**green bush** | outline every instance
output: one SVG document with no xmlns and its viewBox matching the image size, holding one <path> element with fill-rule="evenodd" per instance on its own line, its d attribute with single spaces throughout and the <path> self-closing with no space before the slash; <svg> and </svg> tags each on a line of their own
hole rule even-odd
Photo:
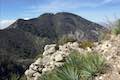
<svg viewBox="0 0 120 80">
<path fill-rule="evenodd" d="M 116 23 L 114 27 L 116 27 L 112 29 L 112 33 L 116 35 L 120 34 L 120 18 Z"/>
<path fill-rule="evenodd" d="M 16 74 L 11 74 L 11 79 L 9 80 L 17 80 L 18 78 Z"/>
<path fill-rule="evenodd" d="M 64 65 L 60 67 L 55 69 L 54 71 L 49 73 L 42 76 L 40 80 L 93 80 L 93 78 L 97 75 L 101 74 L 102 69 L 106 69 L 103 67 L 105 66 L 105 62 L 104 58 L 100 57 L 102 56 L 97 53 L 91 53 L 83 54 L 81 55 L 80 53 L 76 52 L 73 51 L 69 56 L 70 57 L 66 58 L 66 61 Z"/>
<path fill-rule="evenodd" d="M 12 75 L 11 73 L 11 77 L 10 80 L 27 80 L 25 76 L 26 75 L 24 75 L 20 77 L 16 74 L 14 72 Z"/>
<path fill-rule="evenodd" d="M 90 54 L 84 55 L 81 57 L 81 63 L 82 67 L 81 70 L 81 74 L 82 78 L 89 79 L 91 79 L 95 76 L 100 74 L 105 65 L 105 61 L 104 60 L 101 56 L 96 53 L 97 54 L 93 54 L 89 53 Z"/>
<path fill-rule="evenodd" d="M 86 49 L 84 48 L 90 47 L 90 48 L 94 46 L 94 43 L 92 41 L 84 40 L 86 41 L 81 41 L 80 43 L 80 47 Z"/>
<path fill-rule="evenodd" d="M 76 40 L 72 37 L 70 37 L 66 35 L 61 37 L 60 37 L 57 42 L 57 44 L 63 45 L 64 44 L 68 42 L 75 42 Z"/>
</svg>

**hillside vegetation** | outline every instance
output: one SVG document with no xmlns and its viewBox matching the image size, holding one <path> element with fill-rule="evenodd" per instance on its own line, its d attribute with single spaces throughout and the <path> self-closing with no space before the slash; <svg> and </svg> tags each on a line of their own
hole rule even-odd
<svg viewBox="0 0 120 80">
<path fill-rule="evenodd" d="M 112 33 L 116 35 L 120 34 L 120 18 L 119 21 L 118 19 L 114 25 L 113 30 L 112 28 Z"/>
<path fill-rule="evenodd" d="M 14 23 L 5 29 L 4 30 L 0 30 L 0 80 L 54 80 L 111 80 L 115 79 L 116 80 L 120 80 L 120 45 L 120 20 L 117 21 L 112 29 L 111 29 L 108 34 L 108 29 L 100 25 L 93 22 L 87 20 L 77 15 L 70 13 L 63 12 L 54 14 L 50 13 L 46 13 L 36 18 L 31 19 L 27 20 L 19 19 Z"/>
<path fill-rule="evenodd" d="M 41 56 L 44 50 L 43 49 L 45 45 L 57 43 L 55 44 L 63 44 L 68 42 L 69 41 L 73 41 L 71 42 L 78 41 L 87 40 L 94 41 L 98 41 L 99 36 L 106 31 L 106 28 L 96 23 L 92 22 L 77 15 L 70 13 L 65 12 L 61 12 L 59 13 L 54 14 L 52 13 L 47 13 L 43 14 L 38 17 L 27 20 L 21 19 L 16 20 L 13 24 L 7 27 L 6 29 L 0 30 L 0 80 L 7 80 L 11 78 L 11 74 L 16 74 L 18 77 L 19 79 L 23 74 L 24 76 L 24 72 L 33 61 L 39 56 Z"/>
<path fill-rule="evenodd" d="M 101 71 L 105 70 L 105 62 L 104 58 L 103 58 L 97 53 L 91 53 L 83 54 L 81 55 L 80 53 L 72 52 L 68 57 L 67 59 L 66 57 L 66 62 L 62 66 L 57 68 L 51 73 L 52 72 L 42 75 L 40 79 L 41 80 L 93 80 L 94 77 L 101 74 L 102 73 L 104 73 Z"/>
</svg>

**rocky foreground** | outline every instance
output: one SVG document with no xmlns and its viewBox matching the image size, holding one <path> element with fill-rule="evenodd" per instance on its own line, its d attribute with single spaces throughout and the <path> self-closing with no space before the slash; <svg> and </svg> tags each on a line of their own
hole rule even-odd
<svg viewBox="0 0 120 80">
<path fill-rule="evenodd" d="M 102 40 L 104 41 L 94 43 L 94 47 L 90 48 L 91 47 L 86 47 L 88 48 L 84 49 L 80 47 L 80 43 L 76 42 L 69 42 L 63 45 L 56 46 L 58 45 L 54 44 L 48 45 L 45 46 L 42 58 L 38 58 L 35 62 L 30 65 L 28 70 L 26 70 L 25 74 L 27 78 L 27 80 L 39 80 L 39 77 L 43 74 L 44 74 L 49 71 L 51 71 L 56 67 L 58 67 L 64 64 L 64 59 L 70 54 L 71 50 L 75 50 L 81 53 L 93 52 L 94 51 L 98 53 L 103 55 L 105 57 L 106 61 L 107 64 L 109 65 L 107 69 L 108 69 L 106 73 L 99 75 L 101 76 L 97 76 L 93 79 L 98 80 L 120 80 L 120 35 L 116 36 L 112 35 L 111 36 L 109 40 Z"/>
</svg>

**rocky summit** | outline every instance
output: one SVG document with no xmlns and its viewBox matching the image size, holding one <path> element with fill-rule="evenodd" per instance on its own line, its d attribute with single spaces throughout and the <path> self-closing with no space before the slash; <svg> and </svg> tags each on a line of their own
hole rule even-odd
<svg viewBox="0 0 120 80">
<path fill-rule="evenodd" d="M 107 65 L 110 65 L 105 69 L 109 69 L 104 73 L 103 73 L 100 75 L 95 76 L 93 80 L 120 80 L 120 35 L 116 36 L 115 35 L 111 35 L 110 39 L 108 40 L 104 40 L 100 42 L 95 42 L 93 47 L 87 47 L 84 49 L 80 47 L 80 43 L 76 42 L 69 42 L 63 45 L 61 45 L 57 46 L 56 44 L 46 45 L 44 48 L 43 56 L 39 58 L 33 63 L 29 66 L 29 67 L 25 72 L 25 74 L 27 78 L 27 80 L 40 80 L 39 77 L 41 77 L 42 74 L 47 74 L 45 73 L 51 72 L 57 67 L 59 67 L 63 65 L 64 65 L 65 61 L 64 59 L 69 55 L 71 54 L 70 52 L 71 50 L 75 50 L 79 52 L 81 53 L 79 54 L 85 53 L 90 54 L 87 52 L 96 52 L 100 54 L 105 58 Z M 58 47 L 60 48 L 55 48 Z"/>
</svg>

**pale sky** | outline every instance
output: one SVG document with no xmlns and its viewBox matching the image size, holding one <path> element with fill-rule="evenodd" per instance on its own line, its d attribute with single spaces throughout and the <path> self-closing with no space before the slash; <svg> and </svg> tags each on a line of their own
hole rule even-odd
<svg viewBox="0 0 120 80">
<path fill-rule="evenodd" d="M 21 18 L 26 19 L 33 18 L 39 16 L 44 13 L 47 12 L 57 13 L 58 12 L 69 12 L 74 13 L 82 17 L 92 21 L 100 23 L 101 22 L 106 22 L 108 20 L 113 20 L 117 18 L 120 18 L 120 0 L 0 0 L 0 29 L 2 29 L 6 27 L 12 23 L 17 19 Z"/>
</svg>

